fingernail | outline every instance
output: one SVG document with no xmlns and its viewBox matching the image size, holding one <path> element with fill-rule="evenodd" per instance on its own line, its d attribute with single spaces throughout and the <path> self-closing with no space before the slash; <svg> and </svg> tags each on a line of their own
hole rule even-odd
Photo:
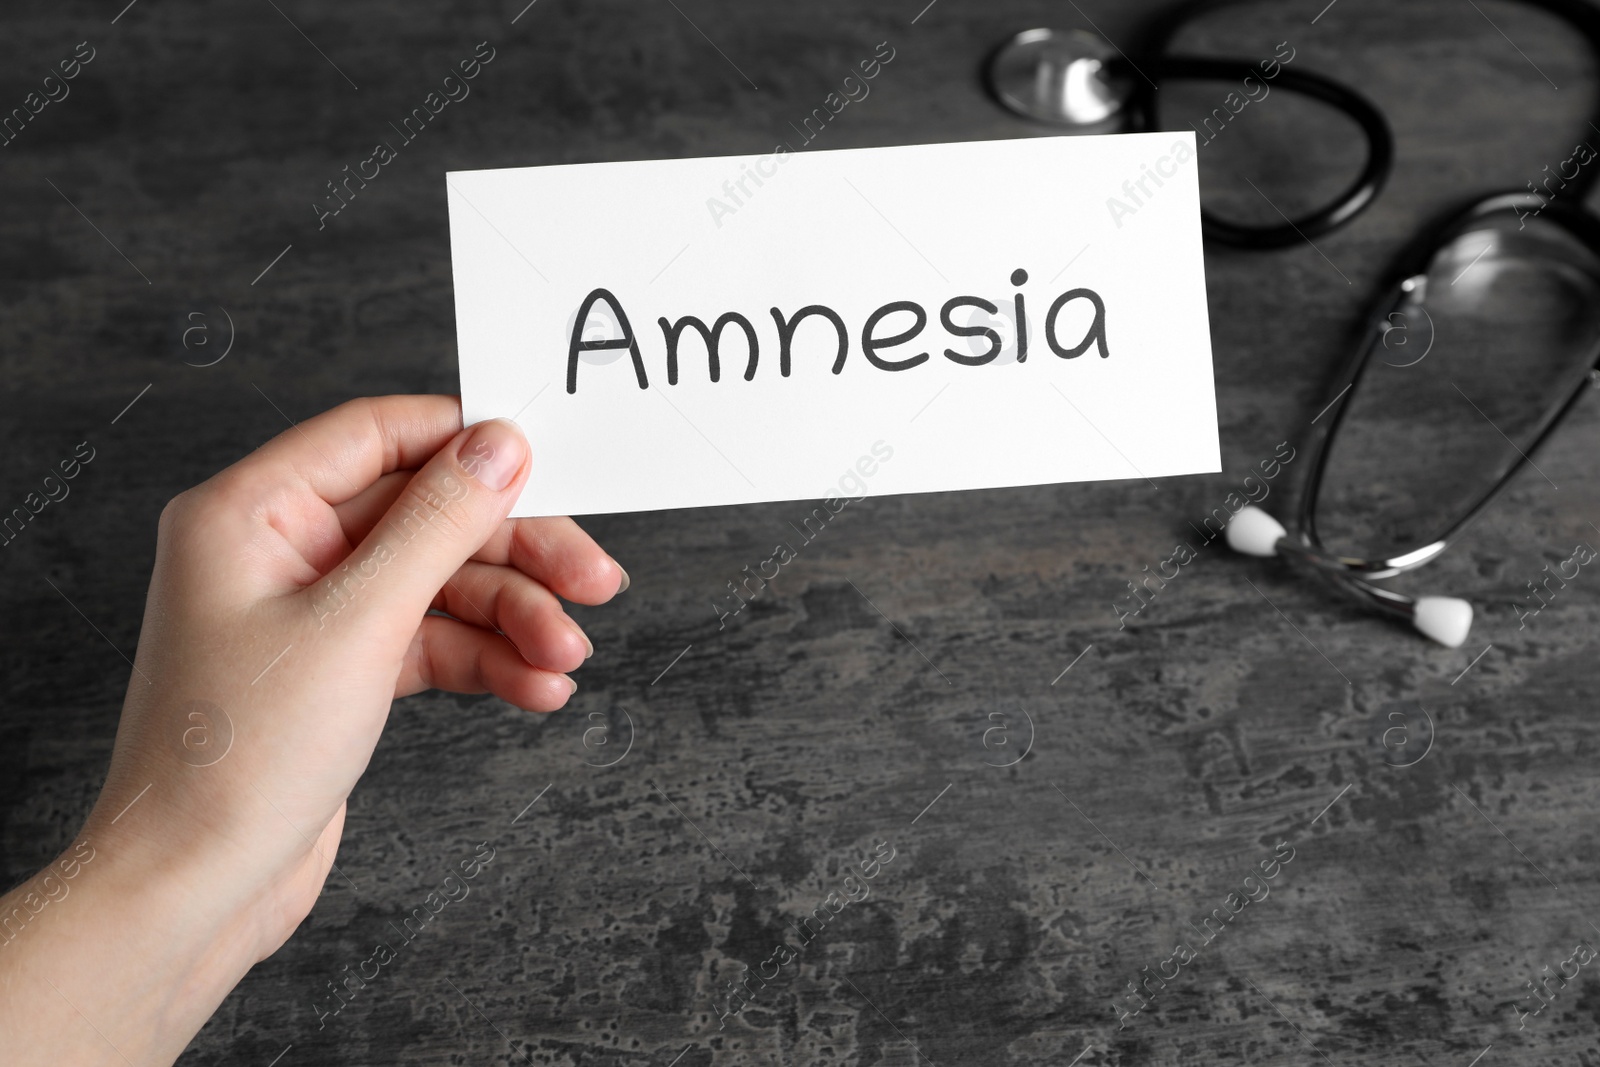
<svg viewBox="0 0 1600 1067">
<path fill-rule="evenodd" d="M 578 688 L 576 681 L 567 676 L 567 680 L 570 687 L 569 696 L 575 694 Z"/>
<path fill-rule="evenodd" d="M 621 580 L 617 592 L 620 593 L 626 591 L 631 584 L 631 580 L 625 569 L 624 570 L 619 563 L 618 568 L 621 575 Z"/>
<path fill-rule="evenodd" d="M 501 491 L 511 483 L 522 466 L 527 454 L 527 446 L 519 429 L 506 419 L 492 419 L 479 424 L 460 449 L 458 459 L 464 470 L 491 491 Z"/>
<path fill-rule="evenodd" d="M 569 625 L 573 631 L 583 642 L 587 650 L 585 659 L 592 657 L 594 653 L 594 646 L 580 626 L 573 620 L 569 618 L 568 621 Z"/>
</svg>

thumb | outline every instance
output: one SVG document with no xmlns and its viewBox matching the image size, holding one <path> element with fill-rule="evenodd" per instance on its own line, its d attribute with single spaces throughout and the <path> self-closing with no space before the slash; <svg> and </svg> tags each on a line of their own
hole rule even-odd
<svg viewBox="0 0 1600 1067">
<path fill-rule="evenodd" d="M 519 428 L 508 420 L 494 419 L 463 430 L 416 473 L 387 512 L 347 560 L 314 586 L 313 609 L 320 627 L 327 627 L 331 615 L 353 612 L 359 616 L 393 619 L 410 633 L 444 584 L 490 537 L 510 512 L 529 473 L 529 449 Z"/>
</svg>

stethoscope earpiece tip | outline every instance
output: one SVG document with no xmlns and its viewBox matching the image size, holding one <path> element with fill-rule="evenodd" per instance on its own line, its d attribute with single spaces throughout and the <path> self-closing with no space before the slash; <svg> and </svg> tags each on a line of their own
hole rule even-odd
<svg viewBox="0 0 1600 1067">
<path fill-rule="evenodd" d="M 1473 610 L 1469 602 L 1460 598 L 1436 596 L 1410 597 L 1380 590 L 1350 575 L 1343 575 L 1346 586 L 1366 599 L 1369 604 L 1392 615 L 1408 618 L 1418 631 L 1432 640 L 1448 648 L 1459 648 L 1466 640 L 1472 624 Z M 1262 558 L 1271 558 L 1279 554 L 1281 544 L 1295 557 L 1306 551 L 1289 539 L 1285 527 L 1264 510 L 1253 505 L 1246 505 L 1233 515 L 1224 532 L 1229 548 L 1242 554 Z"/>
<path fill-rule="evenodd" d="M 1451 648 L 1461 647 L 1467 637 L 1472 623 L 1473 609 L 1469 602 L 1460 598 L 1436 596 L 1425 596 L 1416 599 L 1413 624 L 1418 631 L 1441 645 Z"/>
<path fill-rule="evenodd" d="M 1233 516 L 1226 527 L 1225 535 L 1228 546 L 1239 553 L 1262 558 L 1271 558 L 1277 555 L 1277 543 L 1288 535 L 1283 525 L 1265 511 L 1252 505 L 1247 505 Z"/>
</svg>

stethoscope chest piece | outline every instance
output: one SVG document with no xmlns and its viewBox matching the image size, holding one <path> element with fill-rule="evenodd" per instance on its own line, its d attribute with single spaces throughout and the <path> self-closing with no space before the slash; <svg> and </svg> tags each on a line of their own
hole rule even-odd
<svg viewBox="0 0 1600 1067">
<path fill-rule="evenodd" d="M 1116 51 L 1107 41 L 1087 31 L 1038 28 L 1023 31 L 1001 45 L 992 56 L 987 71 L 991 91 L 1004 106 L 1023 116 L 1080 133 L 1114 133 L 1125 123 L 1125 107 L 1134 91 L 1131 82 L 1111 64 Z"/>
</svg>

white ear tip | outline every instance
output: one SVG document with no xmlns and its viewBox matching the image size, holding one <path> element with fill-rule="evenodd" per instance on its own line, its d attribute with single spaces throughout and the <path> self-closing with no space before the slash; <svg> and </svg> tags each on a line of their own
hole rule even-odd
<svg viewBox="0 0 1600 1067">
<path fill-rule="evenodd" d="M 1237 552 L 1257 557 L 1270 558 L 1276 555 L 1276 543 L 1287 535 L 1284 526 L 1263 510 L 1252 505 L 1247 505 L 1234 515 L 1226 527 L 1226 539 L 1230 548 Z"/>
<path fill-rule="evenodd" d="M 1423 634 L 1446 647 L 1455 648 L 1463 644 L 1471 627 L 1473 610 L 1469 602 L 1452 597 L 1426 596 L 1417 599 L 1415 606 L 1414 625 Z"/>
</svg>

